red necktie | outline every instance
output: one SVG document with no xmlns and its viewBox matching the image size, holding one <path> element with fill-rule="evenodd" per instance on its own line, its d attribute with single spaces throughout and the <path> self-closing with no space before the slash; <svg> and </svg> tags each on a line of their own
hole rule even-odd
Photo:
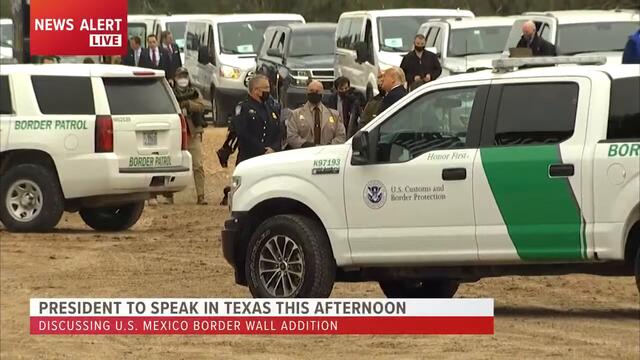
<svg viewBox="0 0 640 360">
<path fill-rule="evenodd" d="M 159 65 L 157 63 L 156 57 L 156 53 L 152 48 L 151 52 L 152 50 L 152 61 L 155 66 Z"/>
</svg>

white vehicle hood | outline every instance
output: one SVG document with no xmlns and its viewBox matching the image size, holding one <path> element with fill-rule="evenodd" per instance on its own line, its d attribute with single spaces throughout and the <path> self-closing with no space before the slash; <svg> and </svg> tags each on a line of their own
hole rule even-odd
<svg viewBox="0 0 640 360">
<path fill-rule="evenodd" d="M 8 59 L 13 58 L 13 49 L 10 47 L 6 47 L 2 46 L 4 47 L 0 47 L 0 58 L 4 59 Z"/>
<path fill-rule="evenodd" d="M 341 159 L 345 158 L 351 145 L 349 144 L 324 146 L 283 151 L 271 154 L 259 156 L 242 162 L 235 170 L 234 176 L 266 177 L 277 173 L 280 168 L 288 174 L 296 173 L 299 167 L 306 168 L 310 171 L 304 173 L 310 175 L 314 160 L 323 159 Z"/>
<path fill-rule="evenodd" d="M 380 62 L 389 65 L 396 66 L 400 66 L 402 60 L 404 55 L 406 55 L 406 53 L 396 52 L 392 52 L 380 51 L 378 54 L 378 58 Z"/>
<path fill-rule="evenodd" d="M 256 56 L 251 54 L 242 55 L 230 54 L 219 54 L 220 64 L 221 65 L 233 66 L 242 70 L 253 70 L 256 65 Z"/>
<path fill-rule="evenodd" d="M 492 60 L 500 58 L 501 53 L 494 53 L 492 54 L 488 54 L 472 55 L 461 57 L 450 57 L 445 60 L 443 66 L 445 68 L 452 72 L 459 73 L 463 73 L 470 69 L 479 70 L 484 69 L 488 69 L 492 68 Z"/>
</svg>

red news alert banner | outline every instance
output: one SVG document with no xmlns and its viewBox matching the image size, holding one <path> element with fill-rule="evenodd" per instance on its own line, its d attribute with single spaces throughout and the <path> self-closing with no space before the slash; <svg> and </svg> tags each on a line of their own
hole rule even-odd
<svg viewBox="0 0 640 360">
<path fill-rule="evenodd" d="M 379 334 L 459 334 L 490 335 L 494 333 L 494 299 L 298 299 L 288 300 L 266 299 L 30 299 L 30 334 L 35 335 L 194 335 L 238 334 L 282 335 Z"/>
<path fill-rule="evenodd" d="M 128 0 L 91 1 L 81 0 L 31 0 L 30 7 L 30 51 L 32 55 L 58 55 L 62 56 L 73 55 L 124 55 L 127 50 L 127 22 Z"/>
</svg>

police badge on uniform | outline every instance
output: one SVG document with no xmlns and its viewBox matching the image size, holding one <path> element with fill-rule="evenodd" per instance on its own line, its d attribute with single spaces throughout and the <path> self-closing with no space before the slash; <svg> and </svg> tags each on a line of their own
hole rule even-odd
<svg viewBox="0 0 640 360">
<path fill-rule="evenodd" d="M 277 116 L 274 111 L 273 113 L 272 111 L 272 116 L 274 120 L 277 120 Z"/>
</svg>

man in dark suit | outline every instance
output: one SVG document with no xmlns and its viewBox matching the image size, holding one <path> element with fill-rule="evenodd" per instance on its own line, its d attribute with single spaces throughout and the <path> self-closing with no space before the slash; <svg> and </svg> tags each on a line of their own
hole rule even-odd
<svg viewBox="0 0 640 360">
<path fill-rule="evenodd" d="M 530 48 L 532 52 L 533 56 L 556 56 L 556 50 L 555 46 L 538 35 L 536 29 L 536 24 L 532 21 L 528 21 L 523 24 L 522 29 L 522 36 L 518 43 L 517 43 L 516 47 L 521 48 Z"/>
<path fill-rule="evenodd" d="M 163 70 L 166 72 L 168 72 L 170 61 L 170 55 L 163 49 L 159 47 L 158 41 L 155 35 L 148 35 L 147 41 L 149 48 L 142 51 L 140 59 L 139 66 L 151 69 L 158 70 Z"/>
<path fill-rule="evenodd" d="M 382 87 L 386 93 L 385 97 L 382 100 L 378 109 L 378 115 L 384 111 L 398 101 L 407 94 L 407 90 L 404 87 L 405 78 L 403 70 L 398 67 L 392 67 L 384 71 Z"/>
<path fill-rule="evenodd" d="M 179 47 L 177 45 L 174 41 L 172 34 L 170 31 L 167 30 L 162 32 L 161 37 L 162 48 L 170 55 L 170 63 L 168 67 L 168 71 L 166 75 L 167 79 L 173 79 L 176 69 L 183 66 L 182 64 Z"/>
<path fill-rule="evenodd" d="M 123 57 L 122 62 L 123 65 L 134 66 L 139 66 L 141 57 L 144 49 L 141 46 L 141 39 L 137 36 L 133 36 L 130 40 L 130 49 L 127 54 Z"/>
<path fill-rule="evenodd" d="M 362 108 L 365 102 L 364 97 L 351 86 L 348 78 L 341 76 L 334 81 L 334 92 L 330 95 L 325 104 L 328 108 L 337 110 L 343 120 L 344 124 L 347 129 L 347 138 L 350 138 L 358 130 L 358 120 L 362 111 Z"/>
</svg>

